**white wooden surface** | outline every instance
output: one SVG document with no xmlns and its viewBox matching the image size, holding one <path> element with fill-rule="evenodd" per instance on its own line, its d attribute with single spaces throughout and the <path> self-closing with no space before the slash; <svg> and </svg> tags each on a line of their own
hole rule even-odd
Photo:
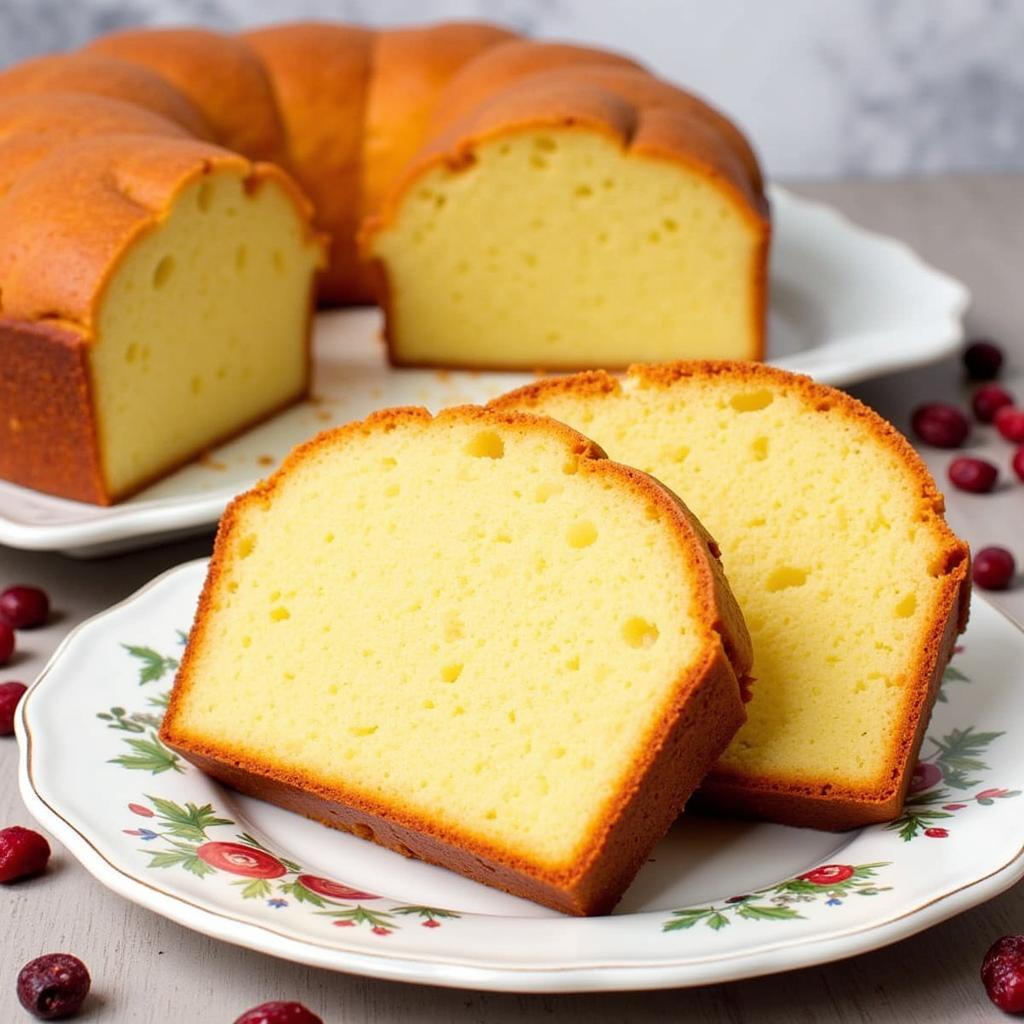
<svg viewBox="0 0 1024 1024">
<path fill-rule="evenodd" d="M 57 846 L 49 873 L 38 880 L 0 889 L 0 1023 L 26 1020 L 14 996 L 14 980 L 22 963 L 44 952 L 71 951 L 89 964 L 95 989 L 83 1019 L 97 1023 L 230 1022 L 247 1007 L 269 999 L 299 999 L 332 1024 L 431 1022 L 518 1022 L 555 1019 L 590 1024 L 625 1021 L 750 1022 L 974 1022 L 1006 1019 L 987 1002 L 977 974 L 986 947 L 1000 934 L 1024 931 L 1023 887 L 901 944 L 840 963 L 781 976 L 692 990 L 592 996 L 516 996 L 406 986 L 301 967 L 220 943 L 176 926 L 107 892 Z M 833 203 L 861 222 L 906 239 L 929 260 L 964 280 L 976 296 L 969 329 L 998 338 L 1010 351 L 1019 392 L 1024 398 L 1024 177 L 975 176 L 924 181 L 817 185 L 796 190 Z M 30 681 L 70 626 L 124 597 L 165 568 L 208 552 L 210 537 L 95 562 L 0 549 L 0 586 L 28 581 L 48 588 L 58 612 L 46 630 L 19 634 L 20 652 L 0 678 Z M 1001 542 L 1024 561 L 1024 486 L 1007 487 L 991 497 L 948 494 L 952 524 L 975 546 Z M 958 365 L 950 363 L 860 386 L 854 392 L 905 429 L 913 405 L 937 397 L 967 399 Z M 32 823 L 17 794 L 15 740 L 0 738 L 0 826 Z M 1024 622 L 1024 583 L 995 602 L 1019 622 Z M 940 481 L 945 480 L 946 453 L 925 453 Z M 1007 462 L 1009 447 L 992 442 L 991 452 Z"/>
</svg>

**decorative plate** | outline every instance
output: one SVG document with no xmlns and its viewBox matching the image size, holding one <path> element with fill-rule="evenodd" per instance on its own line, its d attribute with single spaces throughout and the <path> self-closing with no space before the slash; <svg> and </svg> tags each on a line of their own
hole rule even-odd
<svg viewBox="0 0 1024 1024">
<path fill-rule="evenodd" d="M 435 409 L 449 405 L 485 401 L 534 378 L 529 374 L 469 372 L 390 368 L 379 338 L 380 316 L 375 308 L 322 313 L 317 318 L 314 343 L 315 399 L 285 412 L 122 503 L 106 508 L 56 498 L 0 481 L 0 543 L 27 549 L 59 550 L 88 558 L 210 529 L 229 500 L 267 474 L 296 444 L 328 426 L 361 418 L 378 408 L 410 403 Z M 955 349 L 962 338 L 961 318 L 969 298 L 964 286 L 925 264 L 901 242 L 862 229 L 833 210 L 774 187 L 771 194 L 775 223 L 770 286 L 769 361 L 834 385 L 847 385 L 875 375 L 941 359 Z"/>
<path fill-rule="evenodd" d="M 120 605 L 83 624 L 67 638 L 19 707 L 20 789 L 30 810 L 101 882 L 127 898 L 200 932 L 297 962 L 391 979 L 482 989 L 550 992 L 697 985 L 802 967 L 870 950 L 912 934 L 997 894 L 1024 875 L 1024 679 L 1024 634 L 985 602 L 976 599 L 969 631 L 946 676 L 903 816 L 891 824 L 839 835 L 778 826 L 683 817 L 658 847 L 612 916 L 587 919 L 568 918 L 230 791 L 186 763 L 159 742 L 156 732 L 206 569 L 202 560 L 172 570 Z"/>
</svg>

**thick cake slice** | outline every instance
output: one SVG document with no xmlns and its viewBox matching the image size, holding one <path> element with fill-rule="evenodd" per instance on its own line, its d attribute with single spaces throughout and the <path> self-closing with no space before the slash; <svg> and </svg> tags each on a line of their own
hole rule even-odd
<svg viewBox="0 0 1024 1024">
<path fill-rule="evenodd" d="M 0 172 L 0 279 L 3 283 L 0 380 L 0 477 L 55 494 L 103 504 L 125 497 L 194 456 L 302 397 L 308 389 L 310 302 L 322 246 L 309 224 L 309 207 L 288 177 L 271 165 L 255 164 L 210 144 L 179 137 L 182 130 L 167 122 L 165 138 L 159 132 L 160 117 L 102 97 L 83 97 L 110 119 L 127 110 L 126 134 L 107 134 L 59 143 L 38 127 L 0 140 L 0 150 L 31 170 L 8 184 Z M 0 121 L 26 99 L 6 101 Z"/>
<path fill-rule="evenodd" d="M 223 518 L 205 588 L 161 733 L 163 740 L 207 772 L 236 788 L 416 857 L 573 914 L 608 912 L 744 719 L 740 688 L 749 664 L 749 639 L 717 561 L 714 544 L 677 498 L 644 474 L 608 461 L 592 442 L 549 419 L 463 407 L 432 418 L 422 409 L 395 409 L 322 435 L 297 449 L 274 476 L 234 502 Z"/>
<path fill-rule="evenodd" d="M 588 432 L 616 458 L 642 468 L 682 495 L 721 544 L 730 581 L 751 631 L 755 655 L 753 696 L 746 723 L 703 787 L 702 799 L 718 809 L 800 825 L 841 829 L 896 817 L 900 809 L 934 698 L 956 636 L 965 626 L 968 604 L 968 550 L 943 521 L 943 501 L 922 461 L 897 431 L 866 407 L 837 390 L 759 364 L 695 363 L 632 368 L 622 383 L 602 372 L 540 382 L 496 401 L 497 408 L 545 413 Z"/>
<path fill-rule="evenodd" d="M 692 96 L 679 100 L 679 91 L 659 85 L 642 73 L 572 68 L 518 79 L 447 128 L 410 163 L 378 213 L 364 223 L 364 245 L 379 267 L 389 355 L 396 364 L 513 368 L 621 367 L 632 361 L 705 356 L 757 359 L 762 355 L 769 225 L 760 180 L 749 172 L 750 153 L 720 128 L 721 116 Z"/>
</svg>

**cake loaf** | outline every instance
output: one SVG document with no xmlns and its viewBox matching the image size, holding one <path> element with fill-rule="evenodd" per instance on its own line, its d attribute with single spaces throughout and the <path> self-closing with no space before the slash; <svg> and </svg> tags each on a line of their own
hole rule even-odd
<svg viewBox="0 0 1024 1024">
<path fill-rule="evenodd" d="M 276 474 L 232 504 L 222 520 L 210 569 L 161 732 L 163 742 L 228 785 L 394 849 L 571 914 L 608 912 L 744 719 L 742 695 L 750 660 L 749 639 L 709 537 L 676 497 L 646 475 L 610 461 L 586 438 L 550 419 L 464 407 L 432 417 L 421 409 L 392 409 L 324 434 L 297 449 Z"/>
<path fill-rule="evenodd" d="M 922 461 L 898 432 L 868 408 L 839 391 L 773 368 L 752 364 L 699 362 L 634 367 L 623 381 L 598 372 L 539 382 L 495 401 L 496 408 L 549 414 L 592 435 L 615 458 L 644 469 L 681 495 L 720 542 L 732 587 L 752 633 L 755 683 L 746 723 L 703 785 L 700 802 L 717 810 L 799 825 L 841 829 L 894 818 L 899 813 L 939 683 L 968 612 L 968 550 L 943 521 L 943 501 Z"/>
</svg>

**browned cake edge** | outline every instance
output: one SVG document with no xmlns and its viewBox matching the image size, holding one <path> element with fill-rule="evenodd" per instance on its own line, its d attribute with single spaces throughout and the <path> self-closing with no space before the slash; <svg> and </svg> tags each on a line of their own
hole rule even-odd
<svg viewBox="0 0 1024 1024">
<path fill-rule="evenodd" d="M 942 536 L 945 559 L 940 571 L 947 578 L 933 610 L 926 641 L 910 671 L 902 728 L 886 759 L 878 781 L 874 786 L 849 785 L 828 777 L 755 776 L 720 768 L 713 769 L 695 797 L 694 806 L 717 813 L 837 831 L 893 819 L 900 813 L 946 665 L 952 656 L 956 637 L 966 629 L 970 591 L 970 558 L 968 546 L 951 531 L 943 518 L 944 500 L 921 457 L 895 427 L 850 395 L 797 374 L 755 363 L 706 360 L 632 366 L 627 375 L 645 387 L 669 390 L 676 381 L 689 378 L 729 377 L 741 383 L 781 385 L 794 390 L 819 411 L 835 410 L 860 424 L 882 445 L 898 456 L 920 487 L 920 512 Z M 552 393 L 596 396 L 620 393 L 620 381 L 601 370 L 539 381 L 493 400 L 491 408 L 530 411 Z"/>
<path fill-rule="evenodd" d="M 312 310 L 310 306 L 306 334 L 304 382 L 295 394 L 208 442 L 180 456 L 129 489 L 114 493 L 108 489 L 99 446 L 89 359 L 90 340 L 80 329 L 54 322 L 0 318 L 0 410 L 0 479 L 64 498 L 106 506 L 132 496 L 213 449 L 227 443 L 297 403 L 309 394 L 312 370 Z"/>
<path fill-rule="evenodd" d="M 408 807 L 379 801 L 346 787 L 323 782 L 283 765 L 266 762 L 245 749 L 217 745 L 177 728 L 177 713 L 192 682 L 200 648 L 210 642 L 208 629 L 240 510 L 250 503 L 269 503 L 278 488 L 307 455 L 323 448 L 339 446 L 410 421 L 431 422 L 430 413 L 418 408 L 385 409 L 366 420 L 325 432 L 297 448 L 274 475 L 231 503 L 221 522 L 206 582 L 160 735 L 167 745 L 214 777 L 246 793 L 371 840 L 406 855 L 455 870 L 471 878 L 571 914 L 595 914 L 609 912 L 713 762 L 720 756 L 745 718 L 741 694 L 751 662 L 750 638 L 721 570 L 713 543 L 681 502 L 649 476 L 609 461 L 597 446 L 572 429 L 547 418 L 464 407 L 439 413 L 438 418 L 544 431 L 577 457 L 578 472 L 599 474 L 644 498 L 665 516 L 676 532 L 681 556 L 698 583 L 696 612 L 708 631 L 705 658 L 681 676 L 668 704 L 652 717 L 650 732 L 619 793 L 612 795 L 580 861 L 555 871 L 472 835 L 438 825 Z"/>
</svg>

